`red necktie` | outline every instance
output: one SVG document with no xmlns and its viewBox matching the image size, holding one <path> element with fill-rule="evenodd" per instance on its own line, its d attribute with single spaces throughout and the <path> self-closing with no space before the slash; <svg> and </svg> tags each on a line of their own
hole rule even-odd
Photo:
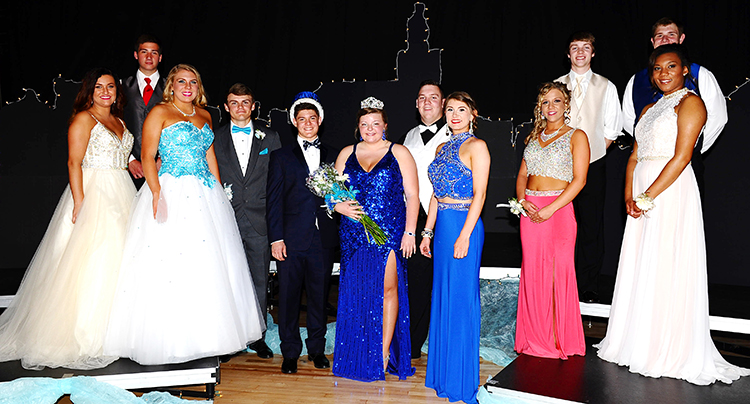
<svg viewBox="0 0 750 404">
<path fill-rule="evenodd" d="M 151 79 L 149 78 L 145 78 L 146 85 L 144 88 L 143 92 L 143 96 L 144 104 L 148 104 L 151 97 L 153 93 L 153 89 L 151 85 L 150 86 Z"/>
</svg>

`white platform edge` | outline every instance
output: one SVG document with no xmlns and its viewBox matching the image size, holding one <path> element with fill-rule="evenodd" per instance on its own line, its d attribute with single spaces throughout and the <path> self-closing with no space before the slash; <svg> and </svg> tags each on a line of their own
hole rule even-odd
<svg viewBox="0 0 750 404">
<path fill-rule="evenodd" d="M 542 396 L 524 392 L 502 388 L 495 387 L 488 385 L 484 385 L 489 393 L 505 399 L 512 399 L 519 400 L 525 403 L 532 404 L 584 404 L 576 401 L 572 401 L 551 397 Z M 516 403 L 519 401 L 511 401 Z"/>
<path fill-rule="evenodd" d="M 207 368 L 202 368 L 166 371 L 154 372 L 147 372 L 124 374 L 93 376 L 99 381 L 105 382 L 124 389 L 142 389 L 162 387 L 194 385 L 213 383 L 217 382 L 216 376 L 217 370 L 216 366 Z"/>
</svg>

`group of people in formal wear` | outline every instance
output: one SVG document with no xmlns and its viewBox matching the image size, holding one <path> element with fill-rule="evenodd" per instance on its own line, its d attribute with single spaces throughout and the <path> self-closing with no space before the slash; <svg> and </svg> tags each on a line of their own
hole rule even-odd
<svg viewBox="0 0 750 404">
<path fill-rule="evenodd" d="M 87 72 L 75 101 L 69 128 L 69 181 L 14 300 L 0 318 L 0 361 L 21 360 L 24 367 L 100 368 L 124 356 L 144 365 L 183 362 L 202 357 L 228 355 L 248 348 L 264 359 L 274 355 L 265 340 L 268 274 L 271 257 L 276 260 L 279 283 L 278 321 L 283 373 L 295 373 L 303 347 L 299 329 L 302 290 L 306 293 L 307 355 L 313 365 L 339 376 L 363 381 L 384 380 L 387 372 L 404 379 L 415 374 L 411 363 L 430 335 L 425 385 L 452 401 L 476 402 L 479 373 L 480 309 L 479 272 L 485 233 L 481 217 L 489 179 L 490 155 L 486 143 L 476 137 L 478 111 L 475 99 L 461 90 L 445 96 L 439 83 L 428 79 L 419 85 L 416 103 L 421 122 L 396 143 L 391 138 L 385 104 L 373 96 L 361 101 L 353 143 L 339 152 L 318 137 L 326 113 L 316 93 L 300 92 L 289 109 L 289 120 L 296 129 L 296 141 L 282 146 L 279 135 L 254 118 L 255 94 L 241 82 L 228 89 L 224 105 L 231 121 L 214 131 L 199 71 L 187 64 L 177 64 L 164 79 L 157 70 L 162 57 L 158 39 L 144 34 L 136 42 L 137 74 L 121 82 L 110 70 L 99 68 Z M 629 80 L 621 110 L 615 84 L 590 70 L 596 41 L 589 32 L 576 32 L 567 43 L 571 72 L 540 86 L 530 133 L 518 175 L 516 193 L 523 215 L 519 224 L 523 256 L 519 289 L 515 350 L 521 354 L 562 359 L 586 353 L 579 301 L 598 301 L 596 285 L 603 255 L 603 211 L 606 151 L 624 128 L 635 135 L 624 192 L 628 216 L 607 335 L 596 347 L 601 358 L 647 376 L 680 378 L 695 384 L 728 383 L 750 372 L 724 361 L 709 336 L 705 248 L 699 186 L 690 160 L 711 146 L 726 121 L 726 107 L 713 74 L 687 60 L 682 24 L 668 18 L 654 23 L 649 67 Z M 308 189 L 307 177 L 329 163 L 356 193 L 356 200 L 325 200 Z M 325 355 L 326 303 L 335 249 L 341 247 L 338 311 L 333 366 Z M 363 214 L 374 220 L 388 237 L 378 244 L 360 227 Z M 212 326 L 183 327 L 209 317 Z"/>
</svg>

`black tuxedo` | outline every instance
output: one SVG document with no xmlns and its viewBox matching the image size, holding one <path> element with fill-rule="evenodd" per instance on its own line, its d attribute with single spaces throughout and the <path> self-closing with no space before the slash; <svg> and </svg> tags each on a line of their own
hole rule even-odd
<svg viewBox="0 0 750 404">
<path fill-rule="evenodd" d="M 302 345 L 299 333 L 299 316 L 301 292 L 304 285 L 307 297 L 307 321 L 308 337 L 306 343 L 309 354 L 324 353 L 325 344 L 326 320 L 325 303 L 333 262 L 333 250 L 338 244 L 338 230 L 336 222 L 326 214 L 323 199 L 312 194 L 305 184 L 309 171 L 301 148 L 295 138 L 294 143 L 283 147 L 271 153 L 269 168 L 266 205 L 267 209 L 268 238 L 271 242 L 283 240 L 287 250 L 286 260 L 277 262 L 279 281 L 279 331 L 282 353 L 285 358 L 297 358 L 301 352 Z M 338 155 L 323 143 L 320 147 L 320 162 L 333 163 Z"/>
<path fill-rule="evenodd" d="M 259 122 L 253 120 L 253 129 L 265 134 L 262 140 L 253 135 L 245 135 L 252 140 L 246 173 L 242 173 L 239 158 L 235 149 L 231 133 L 231 122 L 218 128 L 215 133 L 214 148 L 222 182 L 226 184 L 231 184 L 233 193 L 232 204 L 242 239 L 255 290 L 264 318 L 267 311 L 267 290 L 269 266 L 271 257 L 267 235 L 266 210 L 266 188 L 270 153 L 281 147 L 279 135 Z"/>
<path fill-rule="evenodd" d="M 156 84 L 148 105 L 145 104 L 137 82 L 137 76 L 134 75 L 127 78 L 123 81 L 122 86 L 127 102 L 124 109 L 124 119 L 126 126 L 133 135 L 135 139 L 132 150 L 132 154 L 137 160 L 141 161 L 142 130 L 144 122 L 151 109 L 162 101 L 163 93 L 166 81 L 162 75 Z"/>
</svg>

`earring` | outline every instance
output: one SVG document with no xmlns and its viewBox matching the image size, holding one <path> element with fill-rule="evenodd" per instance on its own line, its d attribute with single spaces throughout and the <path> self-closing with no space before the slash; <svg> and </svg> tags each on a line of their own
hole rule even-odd
<svg viewBox="0 0 750 404">
<path fill-rule="evenodd" d="M 564 112 L 564 121 L 567 126 L 569 124 L 571 119 L 570 116 L 570 112 L 567 108 Z"/>
<path fill-rule="evenodd" d="M 382 140 L 386 140 L 386 131 L 384 130 L 382 134 Z"/>
<path fill-rule="evenodd" d="M 361 141 L 363 141 L 363 138 L 361 134 L 359 137 L 360 142 Z"/>
<path fill-rule="evenodd" d="M 473 121 L 470 121 L 470 125 L 469 132 L 471 134 L 473 134 Z"/>
</svg>

